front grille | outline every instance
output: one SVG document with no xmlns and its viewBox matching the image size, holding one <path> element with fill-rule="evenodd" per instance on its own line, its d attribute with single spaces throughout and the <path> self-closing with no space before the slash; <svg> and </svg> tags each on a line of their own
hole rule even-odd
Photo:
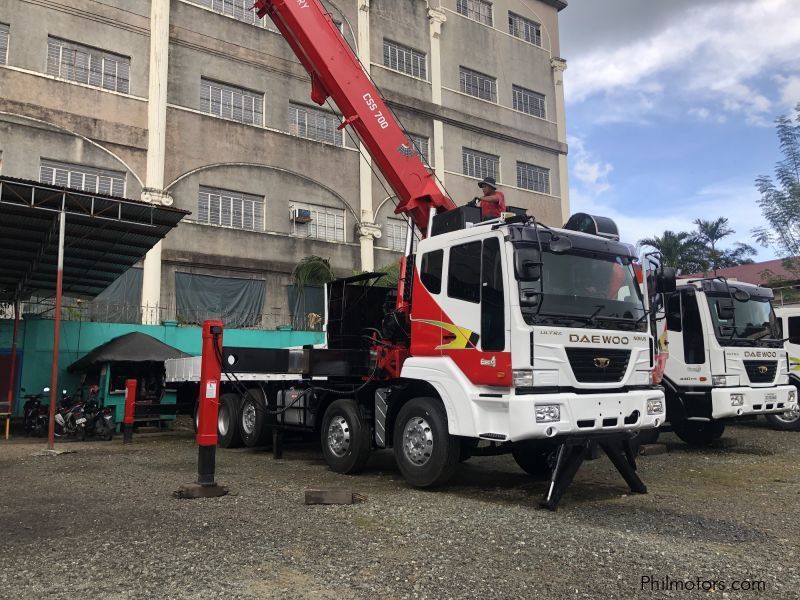
<svg viewBox="0 0 800 600">
<path fill-rule="evenodd" d="M 565 348 L 573 372 L 577 381 L 583 383 L 605 383 L 618 382 L 622 380 L 626 371 L 630 356 L 630 350 L 589 348 Z"/>
<path fill-rule="evenodd" d="M 744 360 L 744 364 L 750 383 L 770 383 L 774 381 L 776 375 L 777 365 L 777 361 L 770 361 Z"/>
</svg>

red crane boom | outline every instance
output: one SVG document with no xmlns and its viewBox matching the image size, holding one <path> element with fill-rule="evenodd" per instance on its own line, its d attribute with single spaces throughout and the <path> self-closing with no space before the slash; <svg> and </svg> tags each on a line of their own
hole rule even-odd
<svg viewBox="0 0 800 600">
<path fill-rule="evenodd" d="M 330 96 L 345 117 L 341 127 L 348 125 L 353 127 L 399 200 L 395 213 L 408 215 L 425 237 L 431 208 L 438 213 L 455 208 L 454 202 L 441 190 L 433 175 L 423 163 L 406 134 L 384 102 L 354 53 L 319 0 L 256 0 L 254 8 L 260 18 L 268 14 L 312 78 L 311 99 L 321 106 Z"/>
</svg>

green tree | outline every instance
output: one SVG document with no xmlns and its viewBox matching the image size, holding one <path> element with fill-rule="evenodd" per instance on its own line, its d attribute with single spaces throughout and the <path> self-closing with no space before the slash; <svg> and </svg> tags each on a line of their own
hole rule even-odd
<svg viewBox="0 0 800 600">
<path fill-rule="evenodd" d="M 690 232 L 674 232 L 668 229 L 660 236 L 656 236 L 639 240 L 638 245 L 652 248 L 661 253 L 665 265 L 675 267 L 685 274 L 700 272 L 705 270 L 707 266 L 703 244 Z"/>
<path fill-rule="evenodd" d="M 800 102 L 795 108 L 794 120 L 787 116 L 781 116 L 776 119 L 776 131 L 783 159 L 775 164 L 775 178 L 765 175 L 759 176 L 756 180 L 756 187 L 761 195 L 759 205 L 768 226 L 752 230 L 756 241 L 766 247 L 774 247 L 778 254 L 784 255 L 787 268 L 800 276 L 800 262 L 797 258 L 800 254 Z"/>
<path fill-rule="evenodd" d="M 695 219 L 694 223 L 697 229 L 693 237 L 704 246 L 708 266 L 716 274 L 718 269 L 752 262 L 751 256 L 756 255 L 756 249 L 749 245 L 737 241 L 733 248 L 719 249 L 719 242 L 725 238 L 736 233 L 729 225 L 729 220 L 723 216 L 713 220 Z"/>
</svg>

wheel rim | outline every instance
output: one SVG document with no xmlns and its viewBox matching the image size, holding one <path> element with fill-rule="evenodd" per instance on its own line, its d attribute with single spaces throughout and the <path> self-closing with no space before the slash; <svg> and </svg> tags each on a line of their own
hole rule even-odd
<svg viewBox="0 0 800 600">
<path fill-rule="evenodd" d="M 783 413 L 779 413 L 774 415 L 777 419 L 785 423 L 790 424 L 795 423 L 800 417 L 800 405 L 798 407 L 792 410 L 787 411 Z"/>
<path fill-rule="evenodd" d="M 329 450 L 337 457 L 343 457 L 349 450 L 351 442 L 350 427 L 346 419 L 342 416 L 337 415 L 330 422 L 327 432 L 327 441 Z"/>
<path fill-rule="evenodd" d="M 403 451 L 406 458 L 413 464 L 417 466 L 423 466 L 430 460 L 434 446 L 432 430 L 428 422 L 423 417 L 413 417 L 406 424 L 403 435 Z"/>
<path fill-rule="evenodd" d="M 244 407 L 242 415 L 242 426 L 245 433 L 249 435 L 255 431 L 256 415 L 256 410 L 255 405 L 251 402 L 247 402 Z"/>
<path fill-rule="evenodd" d="M 223 404 L 220 404 L 218 412 L 218 431 L 220 435 L 224 436 L 228 433 L 229 425 L 229 416 L 227 407 Z"/>
</svg>

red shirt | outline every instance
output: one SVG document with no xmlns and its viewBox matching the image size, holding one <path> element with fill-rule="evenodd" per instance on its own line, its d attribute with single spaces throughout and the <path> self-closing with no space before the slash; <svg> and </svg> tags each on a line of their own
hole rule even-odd
<svg viewBox="0 0 800 600">
<path fill-rule="evenodd" d="M 506 205 L 503 193 L 496 190 L 491 194 L 486 195 L 481 198 L 481 216 L 483 220 L 498 218 L 502 212 L 506 210 Z M 489 198 L 496 198 L 497 202 L 485 201 Z"/>
</svg>

